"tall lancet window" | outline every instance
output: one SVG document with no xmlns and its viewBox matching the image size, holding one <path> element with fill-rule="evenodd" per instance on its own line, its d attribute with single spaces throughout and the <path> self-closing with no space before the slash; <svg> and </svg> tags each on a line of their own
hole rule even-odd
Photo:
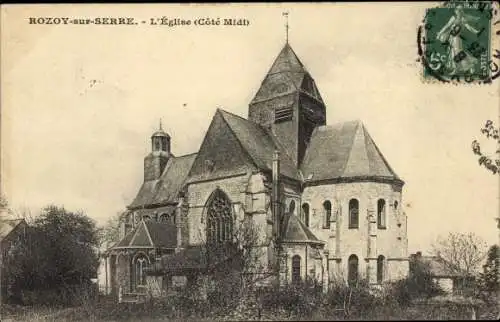
<svg viewBox="0 0 500 322">
<path fill-rule="evenodd" d="M 212 195 L 207 205 L 207 217 L 206 236 L 208 245 L 217 246 L 232 241 L 233 235 L 233 223 L 231 203 L 229 199 L 225 193 L 218 189 L 212 194 Z"/>
<path fill-rule="evenodd" d="M 384 199 L 379 199 L 377 203 L 377 224 L 379 229 L 385 229 L 386 227 L 386 204 Z"/>
<path fill-rule="evenodd" d="M 289 205 L 288 212 L 291 216 L 294 213 L 295 209 L 295 201 L 293 200 L 292 199 Z"/>
<path fill-rule="evenodd" d="M 358 280 L 358 271 L 359 267 L 358 258 L 355 254 L 353 254 L 349 256 L 348 261 L 348 282 L 351 286 L 356 284 Z"/>
<path fill-rule="evenodd" d="M 309 226 L 309 204 L 305 203 L 302 206 L 302 219 L 304 223 L 308 228 Z"/>
<path fill-rule="evenodd" d="M 293 283 L 297 283 L 301 281 L 301 257 L 298 255 L 294 255 L 292 258 L 292 281 Z"/>
<path fill-rule="evenodd" d="M 324 227 L 325 229 L 329 229 L 331 220 L 332 208 L 331 202 L 327 200 L 323 203 L 324 213 L 324 218 L 325 222 L 324 223 Z"/>
<path fill-rule="evenodd" d="M 385 258 L 383 255 L 379 255 L 377 259 L 377 283 L 382 283 L 384 279 L 385 267 Z"/>
<path fill-rule="evenodd" d="M 351 199 L 349 202 L 349 227 L 350 229 L 354 229 L 359 228 L 359 203 L 357 199 Z"/>
<path fill-rule="evenodd" d="M 149 260 L 148 259 L 145 255 L 142 254 L 138 256 L 135 259 L 133 267 L 134 271 L 133 280 L 135 287 L 146 285 L 146 278 L 145 269 L 147 268 Z"/>
</svg>

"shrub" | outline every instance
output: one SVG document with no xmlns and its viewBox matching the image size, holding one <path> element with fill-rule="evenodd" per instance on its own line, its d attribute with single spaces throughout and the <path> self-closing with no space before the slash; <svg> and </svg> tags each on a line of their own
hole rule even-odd
<svg viewBox="0 0 500 322">
<path fill-rule="evenodd" d="M 398 281 L 394 282 L 390 285 L 390 292 L 400 305 L 408 306 L 413 299 L 420 298 L 430 298 L 436 296 L 446 294 L 437 283 L 433 279 L 428 264 L 423 262 L 415 262 L 412 266 L 412 273 L 407 277 Z"/>
<path fill-rule="evenodd" d="M 366 315 L 383 302 L 383 298 L 375 295 L 370 289 L 368 282 L 365 280 L 359 280 L 355 285 L 348 285 L 344 280 L 338 280 L 332 282 L 323 302 L 326 311 L 331 315 L 345 318 L 353 315 L 362 316 Z"/>
<path fill-rule="evenodd" d="M 265 310 L 279 311 L 284 310 L 298 317 L 306 317 L 311 315 L 321 304 L 322 296 L 321 289 L 316 281 L 307 280 L 307 281 L 295 284 L 287 284 L 280 287 L 271 288 L 262 293 L 260 299 L 262 307 Z"/>
</svg>

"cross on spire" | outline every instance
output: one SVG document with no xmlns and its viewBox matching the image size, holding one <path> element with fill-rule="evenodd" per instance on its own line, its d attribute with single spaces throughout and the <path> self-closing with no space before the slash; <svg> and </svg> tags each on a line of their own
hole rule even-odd
<svg viewBox="0 0 500 322">
<path fill-rule="evenodd" d="M 159 122 L 159 130 L 163 130 L 162 125 L 162 120 L 160 117 Z"/>
<path fill-rule="evenodd" d="M 289 33 L 288 15 L 289 14 L 288 11 L 286 11 L 281 14 L 285 17 L 285 21 L 286 37 L 286 43 L 288 43 Z"/>
</svg>

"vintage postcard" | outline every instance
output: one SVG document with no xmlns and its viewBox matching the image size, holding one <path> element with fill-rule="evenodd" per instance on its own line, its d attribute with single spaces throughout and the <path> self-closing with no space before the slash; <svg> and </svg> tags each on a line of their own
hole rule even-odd
<svg viewBox="0 0 500 322">
<path fill-rule="evenodd" d="M 367 320 L 499 319 L 500 315 L 500 190 L 499 110 L 500 106 L 500 2 L 463 0 L 434 2 L 292 3 L 1 5 L 1 202 L 0 207 L 1 321 L 130 321 Z"/>
</svg>

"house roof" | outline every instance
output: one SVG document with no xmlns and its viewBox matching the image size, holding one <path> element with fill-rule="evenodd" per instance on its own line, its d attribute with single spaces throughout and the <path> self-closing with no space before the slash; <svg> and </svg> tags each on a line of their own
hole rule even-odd
<svg viewBox="0 0 500 322">
<path fill-rule="evenodd" d="M 324 243 L 318 239 L 310 230 L 296 215 L 292 214 L 286 214 L 284 218 L 283 229 L 284 227 L 284 232 L 282 240 L 285 242 L 301 242 Z"/>
<path fill-rule="evenodd" d="M 361 121 L 352 121 L 328 126 L 323 126 L 317 127 L 314 131 L 301 168 L 303 176 L 309 181 L 316 181 L 332 179 L 353 178 L 377 178 L 401 181 L 392 169 L 378 148 Z"/>
<path fill-rule="evenodd" d="M 23 222 L 26 220 L 22 219 L 0 219 L 0 241 L 1 241 L 7 237 L 15 228 Z"/>
<path fill-rule="evenodd" d="M 280 151 L 280 173 L 288 177 L 296 180 L 300 179 L 298 171 L 293 164 L 293 162 L 283 149 L 272 136 L 272 135 L 259 125 L 246 119 L 218 108 L 218 111 L 222 116 L 235 135 L 242 146 L 250 156 L 252 160 L 259 169 L 272 170 L 273 155 L 275 150 Z"/>
<path fill-rule="evenodd" d="M 139 225 L 114 246 L 111 248 L 141 248 L 145 247 L 152 248 L 175 248 L 177 244 L 177 233 L 175 225 L 168 223 L 161 223 L 150 220 L 142 220 Z"/>
<path fill-rule="evenodd" d="M 422 256 L 417 259 L 426 264 L 427 264 L 431 274 L 434 277 L 463 277 L 467 275 L 465 272 L 461 272 L 459 269 L 453 268 L 451 264 L 447 263 L 442 257 L 436 256 Z"/>
<path fill-rule="evenodd" d="M 191 154 L 177 157 L 170 157 L 159 180 L 155 180 L 145 181 L 142 185 L 135 199 L 129 206 L 130 209 L 137 208 L 147 205 L 170 203 L 171 202 L 177 202 L 178 193 L 182 188 L 197 154 Z"/>
</svg>

